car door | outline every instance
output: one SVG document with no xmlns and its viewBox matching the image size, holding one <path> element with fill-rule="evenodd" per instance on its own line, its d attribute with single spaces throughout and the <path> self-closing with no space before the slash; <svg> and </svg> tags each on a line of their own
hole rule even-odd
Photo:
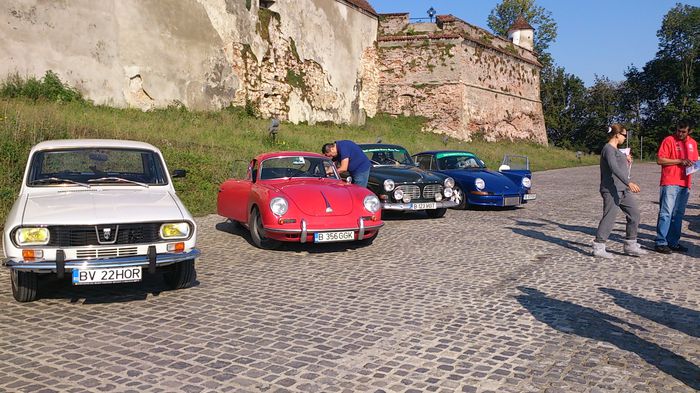
<svg viewBox="0 0 700 393">
<path fill-rule="evenodd" d="M 257 172 L 257 164 L 256 160 L 252 160 L 248 167 L 245 179 L 236 179 L 232 178 L 227 180 L 220 186 L 218 198 L 218 214 L 235 221 L 246 223 L 248 219 L 248 213 L 247 209 L 251 195 L 251 191 Z"/>
</svg>

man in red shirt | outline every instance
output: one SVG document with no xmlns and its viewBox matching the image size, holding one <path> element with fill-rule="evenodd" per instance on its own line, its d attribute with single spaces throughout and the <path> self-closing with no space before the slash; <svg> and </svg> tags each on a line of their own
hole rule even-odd
<svg viewBox="0 0 700 393">
<path fill-rule="evenodd" d="M 689 136 L 691 131 L 689 122 L 684 120 L 678 123 L 675 134 L 665 138 L 660 145 L 657 158 L 657 163 L 662 166 L 660 185 L 660 204 L 656 230 L 655 250 L 661 253 L 668 254 L 674 251 L 681 252 L 687 252 L 687 248 L 679 243 L 683 219 L 691 185 L 691 173 L 687 173 L 698 159 L 697 142 Z"/>
</svg>

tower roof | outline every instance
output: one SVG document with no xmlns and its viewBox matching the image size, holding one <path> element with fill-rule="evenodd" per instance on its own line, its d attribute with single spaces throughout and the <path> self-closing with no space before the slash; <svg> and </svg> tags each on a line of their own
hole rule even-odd
<svg viewBox="0 0 700 393">
<path fill-rule="evenodd" d="M 508 33 L 514 30 L 522 30 L 527 29 L 534 30 L 534 29 L 525 19 L 521 13 L 516 19 L 512 26 L 508 29 Z"/>
<path fill-rule="evenodd" d="M 377 13 L 367 0 L 345 0 L 349 3 L 352 4 L 361 9 L 368 12 L 373 15 L 377 15 Z"/>
</svg>

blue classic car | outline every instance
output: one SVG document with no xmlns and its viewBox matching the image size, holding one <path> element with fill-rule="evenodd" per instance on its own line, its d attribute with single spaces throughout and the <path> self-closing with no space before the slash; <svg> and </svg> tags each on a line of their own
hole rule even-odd
<svg viewBox="0 0 700 393">
<path fill-rule="evenodd" d="M 466 151 L 425 151 L 413 156 L 420 168 L 437 172 L 453 177 L 455 183 L 453 200 L 458 203 L 456 209 L 465 209 L 471 205 L 492 206 L 518 206 L 536 198 L 536 194 L 531 193 L 531 172 L 529 168 L 529 160 L 523 156 L 505 156 L 499 171 L 488 170 L 483 161 L 474 154 Z"/>
</svg>

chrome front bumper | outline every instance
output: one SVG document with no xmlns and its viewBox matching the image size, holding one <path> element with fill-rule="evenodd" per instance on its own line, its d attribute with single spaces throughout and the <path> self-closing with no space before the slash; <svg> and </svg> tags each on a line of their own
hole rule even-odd
<svg viewBox="0 0 700 393">
<path fill-rule="evenodd" d="M 413 211 L 430 210 L 428 209 L 413 209 L 414 202 L 404 203 L 396 203 L 382 202 L 381 205 L 383 210 Z M 457 206 L 458 204 L 457 202 L 450 200 L 446 201 L 434 202 L 426 202 L 429 203 L 436 203 L 436 209 L 443 208 L 449 208 Z M 423 202 L 417 202 L 420 203 L 425 203 Z"/>
<path fill-rule="evenodd" d="M 20 259 L 10 258 L 3 259 L 3 265 L 13 269 L 25 271 L 32 271 L 42 273 L 56 272 L 65 270 L 80 269 L 110 268 L 129 267 L 145 267 L 154 268 L 158 266 L 163 266 L 185 261 L 199 257 L 201 252 L 196 248 L 187 252 L 181 253 L 167 253 L 148 255 L 143 255 L 124 257 L 92 259 L 82 259 L 63 261 L 24 261 Z"/>
</svg>

